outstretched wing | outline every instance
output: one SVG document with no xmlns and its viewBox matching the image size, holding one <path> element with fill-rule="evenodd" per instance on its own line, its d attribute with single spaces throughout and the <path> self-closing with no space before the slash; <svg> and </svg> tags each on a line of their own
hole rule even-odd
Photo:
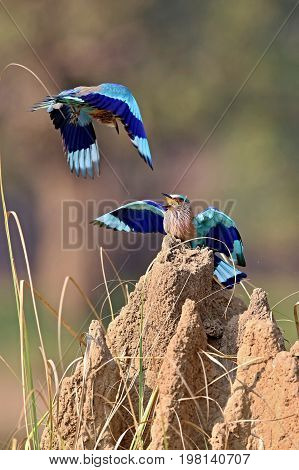
<svg viewBox="0 0 299 470">
<path fill-rule="evenodd" d="M 48 110 L 52 121 L 56 129 L 59 129 L 61 133 L 67 158 L 68 163 L 71 170 L 76 172 L 77 176 L 81 173 L 84 178 L 87 174 L 92 177 L 99 174 L 99 162 L 100 158 L 95 133 L 91 119 L 88 114 L 81 110 L 76 123 L 72 123 L 71 119 L 72 115 L 72 112 L 69 105 L 64 104 L 56 107 L 50 106 Z"/>
<path fill-rule="evenodd" d="M 153 201 L 147 200 L 137 201 L 129 203 L 101 216 L 93 221 L 94 224 L 119 231 L 146 233 L 158 233 L 166 234 L 163 227 L 164 213 L 163 206 Z"/>
<path fill-rule="evenodd" d="M 98 110 L 104 110 L 112 113 L 113 115 L 121 120 L 134 146 L 137 148 L 140 155 L 152 169 L 152 160 L 148 142 L 139 107 L 134 97 L 128 88 L 122 85 L 109 83 L 105 83 L 95 87 L 78 87 L 76 94 L 76 97 L 81 100 L 86 104 Z"/>
<path fill-rule="evenodd" d="M 203 245 L 208 247 L 227 256 L 231 256 L 236 263 L 241 266 L 246 266 L 246 264 L 243 252 L 243 243 L 239 231 L 238 231 L 234 222 L 229 216 L 217 209 L 212 207 L 210 207 L 198 214 L 194 219 L 198 237 L 205 237 L 196 241 L 196 245 Z"/>
</svg>

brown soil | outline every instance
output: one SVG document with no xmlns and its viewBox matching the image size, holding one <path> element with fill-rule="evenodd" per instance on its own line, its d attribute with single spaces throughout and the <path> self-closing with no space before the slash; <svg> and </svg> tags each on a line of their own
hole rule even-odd
<svg viewBox="0 0 299 470">
<path fill-rule="evenodd" d="M 54 406 L 53 432 L 50 432 L 50 425 L 45 430 L 42 437 L 41 447 L 45 449 L 51 448 L 56 449 L 94 449 L 97 438 L 99 441 L 98 448 L 113 449 L 122 427 L 122 419 L 121 415 L 116 415 L 109 421 L 111 410 L 116 398 L 120 381 L 119 371 L 106 344 L 104 331 L 98 321 L 94 320 L 91 324 L 87 338 L 87 353 L 84 358 L 77 366 L 74 374 L 64 379 L 60 388 L 59 397 Z M 85 393 L 82 398 L 82 387 Z"/>
<path fill-rule="evenodd" d="M 188 448 L 186 449 L 204 448 L 207 444 L 207 437 L 200 431 L 208 428 L 209 417 L 205 397 L 205 373 L 209 380 L 216 377 L 211 365 L 201 352 L 207 350 L 207 337 L 205 333 L 199 312 L 195 307 L 195 302 L 188 299 L 183 306 L 182 313 L 176 331 L 167 348 L 158 377 L 159 397 L 151 430 L 152 439 L 150 449 L 161 449 L 166 448 L 177 449 Z M 197 395 L 203 397 L 194 399 Z"/>
<path fill-rule="evenodd" d="M 239 317 L 236 333 L 236 341 L 238 346 L 237 363 L 239 367 L 237 371 L 231 394 L 224 411 L 223 422 L 215 425 L 213 429 L 211 443 L 213 449 L 298 449 L 299 427 L 298 413 L 299 407 L 299 384 L 298 380 L 299 364 L 299 342 L 295 343 L 289 352 L 285 352 L 282 334 L 271 316 L 266 295 L 261 289 L 256 289 L 253 293 L 248 310 Z"/>
<path fill-rule="evenodd" d="M 144 407 L 157 391 L 157 397 L 154 409 L 149 415 L 148 423 L 142 438 L 144 447 L 155 449 L 263 449 L 298 449 L 298 343 L 289 352 L 285 352 L 283 337 L 271 315 L 266 294 L 258 288 L 252 294 L 249 308 L 230 291 L 222 290 L 213 280 L 213 254 L 207 249 L 192 250 L 185 245 L 178 245 L 178 241 L 166 236 L 161 250 L 148 273 L 140 278 L 126 305 L 115 320 L 110 324 L 106 336 L 98 321 L 91 322 L 84 360 L 78 365 L 74 374 L 62 381 L 54 413 L 53 433 L 48 425 L 43 434 L 42 448 L 95 448 L 102 449 L 129 448 L 138 423 L 138 385 L 140 354 L 140 331 L 142 336 Z"/>
</svg>

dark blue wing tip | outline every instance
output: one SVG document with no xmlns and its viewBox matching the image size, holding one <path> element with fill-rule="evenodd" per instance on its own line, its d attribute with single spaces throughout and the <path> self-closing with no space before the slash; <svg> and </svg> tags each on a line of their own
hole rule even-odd
<svg viewBox="0 0 299 470">
<path fill-rule="evenodd" d="M 146 157 L 140 153 L 139 154 L 145 162 L 151 169 L 152 171 L 153 169 L 153 165 L 151 160 L 147 157 Z"/>
<path fill-rule="evenodd" d="M 142 154 L 139 150 L 137 145 L 136 145 L 132 142 L 134 146 L 138 151 L 139 156 L 143 159 L 148 166 L 153 170 L 153 165 L 151 157 L 150 157 L 147 155 Z"/>
<path fill-rule="evenodd" d="M 237 256 L 238 266 L 245 267 L 246 267 L 246 261 L 244 255 L 237 254 Z"/>
<path fill-rule="evenodd" d="M 139 154 L 142 159 L 143 160 L 144 160 L 147 165 L 153 170 L 154 169 L 152 159 L 150 158 L 146 155 L 144 155 L 138 151 Z"/>
<path fill-rule="evenodd" d="M 98 167 L 94 168 L 94 165 L 92 168 L 91 173 L 88 173 L 88 171 L 82 172 L 81 167 L 78 172 L 74 167 L 72 168 L 71 169 L 69 165 L 70 171 L 73 175 L 74 172 L 76 178 L 80 178 L 89 179 L 87 178 L 94 180 L 96 175 L 98 178 L 100 175 L 100 171 Z"/>
<path fill-rule="evenodd" d="M 144 155 L 138 151 L 138 152 L 140 156 L 144 161 L 152 170 L 154 169 L 153 166 L 152 161 L 149 157 Z M 136 148 L 138 147 L 134 145 Z"/>
<path fill-rule="evenodd" d="M 223 282 L 221 284 L 228 289 L 232 289 L 235 285 L 241 282 L 243 278 L 244 279 L 247 278 L 247 274 L 243 272 L 239 272 L 239 273 Z"/>
<path fill-rule="evenodd" d="M 76 178 L 81 178 L 79 177 L 86 179 L 87 179 L 87 174 L 82 174 L 82 172 L 80 168 L 77 172 L 75 168 L 70 168 L 70 170 L 72 174 L 74 173 Z M 94 175 L 92 175 L 92 179 L 94 179 Z"/>
<path fill-rule="evenodd" d="M 152 170 L 154 170 L 153 165 L 151 160 L 147 159 L 146 158 L 146 162 L 151 169 Z"/>
<path fill-rule="evenodd" d="M 135 143 L 133 139 L 133 136 L 129 134 L 131 141 L 133 145 L 137 150 L 139 155 L 152 170 L 153 170 L 153 165 L 151 156 L 150 151 L 146 154 L 142 153 L 139 147 L 138 148 L 138 144 Z M 148 140 L 147 143 L 148 145 Z"/>
</svg>

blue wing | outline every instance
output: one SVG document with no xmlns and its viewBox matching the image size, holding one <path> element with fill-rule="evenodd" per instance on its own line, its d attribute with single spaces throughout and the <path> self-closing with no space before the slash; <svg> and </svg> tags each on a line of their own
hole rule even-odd
<svg viewBox="0 0 299 470">
<path fill-rule="evenodd" d="M 205 237 L 195 242 L 196 245 L 202 245 L 207 246 L 215 251 L 225 254 L 227 256 L 231 255 L 236 264 L 242 266 L 246 266 L 243 250 L 243 242 L 234 222 L 231 218 L 216 208 L 210 207 L 198 214 L 194 219 L 198 237 Z"/>
<path fill-rule="evenodd" d="M 214 275 L 217 279 L 224 287 L 228 288 L 232 288 L 235 284 L 240 282 L 240 281 L 248 276 L 245 273 L 240 271 L 234 267 L 227 263 L 218 256 L 214 254 Z"/>
<path fill-rule="evenodd" d="M 94 171 L 98 176 L 99 172 L 99 160 L 100 160 L 98 147 L 97 145 L 95 132 L 90 117 L 82 110 L 81 110 L 76 124 L 71 122 L 72 112 L 69 105 L 63 105 L 56 109 L 50 106 L 48 110 L 52 121 L 56 129 L 60 130 L 62 136 L 68 163 L 71 170 L 76 172 L 77 176 L 81 173 L 84 178 L 87 174 L 92 178 L 94 175 Z"/>
<path fill-rule="evenodd" d="M 121 120 L 134 146 L 137 148 L 140 155 L 151 168 L 153 168 L 151 155 L 148 141 L 138 104 L 134 97 L 128 88 L 122 85 L 109 83 L 99 85 L 98 87 L 83 88 L 77 92 L 76 96 L 90 106 L 96 109 L 108 111 Z"/>
<path fill-rule="evenodd" d="M 94 224 L 120 231 L 146 233 L 158 233 L 166 234 L 163 227 L 164 215 L 164 211 L 163 206 L 153 201 L 147 200 L 137 201 L 129 203 L 101 216 L 93 221 Z"/>
</svg>

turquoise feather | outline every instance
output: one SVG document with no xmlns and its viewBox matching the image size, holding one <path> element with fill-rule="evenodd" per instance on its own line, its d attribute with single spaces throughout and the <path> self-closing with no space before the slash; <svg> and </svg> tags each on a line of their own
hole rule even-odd
<svg viewBox="0 0 299 470">
<path fill-rule="evenodd" d="M 223 237 L 219 237 L 223 244 L 223 250 L 228 251 L 227 256 L 231 255 L 234 262 L 241 266 L 245 266 L 246 264 L 243 252 L 243 243 L 241 237 L 233 220 L 228 215 L 213 207 L 209 207 L 204 211 L 198 214 L 194 218 L 194 224 L 196 229 L 198 240 L 194 242 L 194 246 L 208 246 L 213 247 L 213 244 L 217 244 L 217 229 L 222 231 Z M 228 230 L 223 230 L 222 227 L 224 227 Z M 212 236 L 216 233 L 215 237 Z M 214 237 L 216 240 L 212 240 Z"/>
<path fill-rule="evenodd" d="M 248 276 L 218 256 L 217 253 L 231 257 L 236 265 L 245 266 L 242 241 L 233 219 L 217 209 L 210 207 L 194 217 L 189 200 L 184 195 L 169 195 L 164 193 L 168 205 L 164 206 L 151 200 L 138 201 L 127 204 L 97 218 L 93 223 L 120 231 L 147 233 L 167 233 L 183 241 L 192 240 L 196 235 L 199 239 L 191 242 L 191 247 L 204 246 L 211 248 L 214 252 L 214 274 L 217 280 L 226 288 L 230 288 Z"/>
<path fill-rule="evenodd" d="M 137 149 L 139 154 L 148 165 L 153 168 L 150 149 L 141 114 L 138 104 L 131 92 L 126 86 L 112 83 L 105 83 L 97 86 L 85 87 L 81 86 L 66 90 L 53 97 L 49 96 L 32 107 L 32 111 L 46 108 L 56 129 L 60 130 L 71 170 L 84 177 L 88 175 L 99 174 L 99 165 L 100 157 L 92 122 L 94 118 L 104 124 L 115 128 L 119 132 L 118 121 L 122 123 L 132 143 Z"/>
</svg>

